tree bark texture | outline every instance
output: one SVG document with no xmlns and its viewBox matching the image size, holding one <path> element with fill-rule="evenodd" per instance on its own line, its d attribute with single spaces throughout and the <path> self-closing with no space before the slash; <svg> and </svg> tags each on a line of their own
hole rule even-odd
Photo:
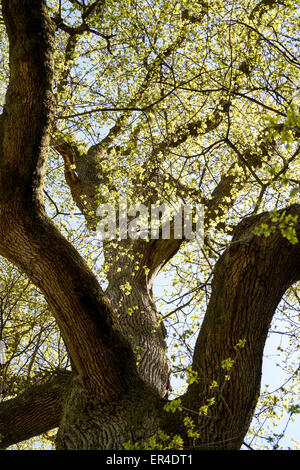
<svg viewBox="0 0 300 470">
<path fill-rule="evenodd" d="M 210 397 L 215 399 L 215 404 L 210 409 L 208 415 L 200 417 L 199 422 L 204 448 L 220 448 L 235 449 L 240 447 L 251 421 L 260 390 L 263 350 L 272 318 L 279 302 L 287 289 L 300 278 L 300 244 L 293 245 L 283 237 L 279 229 L 268 237 L 254 236 L 253 229 L 263 223 L 272 224 L 268 212 L 245 220 L 237 227 L 230 248 L 226 250 L 215 267 L 211 298 L 197 341 L 194 353 L 193 368 L 199 373 L 199 382 L 190 386 L 185 397 L 186 402 L 197 407 L 203 406 Z M 229 358 L 235 361 L 229 372 L 221 366 Z M 299 215 L 299 204 L 287 209 L 287 214 Z M 244 347 L 237 347 L 239 341 L 245 341 Z M 296 229 L 299 237 L 299 221 Z M 213 382 L 218 384 L 217 388 L 212 387 Z M 230 380 L 225 380 L 228 373 Z"/>
</svg>

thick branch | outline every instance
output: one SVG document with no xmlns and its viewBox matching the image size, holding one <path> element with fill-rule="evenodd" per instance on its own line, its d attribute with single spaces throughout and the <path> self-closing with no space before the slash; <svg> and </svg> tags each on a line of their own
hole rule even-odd
<svg viewBox="0 0 300 470">
<path fill-rule="evenodd" d="M 16 398 L 0 403 L 0 450 L 9 446 L 46 432 L 58 426 L 60 421 L 62 410 L 63 395 L 70 383 L 71 373 L 59 373 L 48 382 L 33 386 Z"/>
<path fill-rule="evenodd" d="M 21 269 L 44 294 L 55 316 L 76 370 L 83 380 L 88 390 L 92 391 L 102 399 L 121 393 L 127 387 L 125 370 L 129 365 L 132 378 L 137 373 L 132 353 L 126 341 L 113 331 L 111 324 L 111 312 L 96 278 L 74 247 L 67 242 L 45 214 L 42 198 L 43 192 L 43 181 L 48 150 L 50 125 L 53 108 L 52 80 L 53 72 L 52 54 L 53 28 L 48 16 L 46 2 L 38 0 L 31 1 L 5 0 L 3 4 L 3 12 L 10 43 L 10 80 L 4 112 L 4 123 L 3 152 L 1 163 L 0 196 L 1 209 L 0 228 L 1 240 L 0 253 Z"/>
<path fill-rule="evenodd" d="M 198 373 L 199 381 L 190 385 L 184 398 L 185 406 L 197 412 L 201 406 L 206 405 L 209 398 L 215 398 L 215 403 L 210 407 L 207 415 L 200 416 L 198 424 L 201 435 L 200 447 L 205 448 L 205 442 L 216 448 L 239 449 L 250 424 L 259 394 L 263 351 L 271 320 L 279 302 L 287 289 L 300 278 L 300 244 L 293 245 L 283 237 L 278 227 L 269 237 L 254 236 L 253 229 L 263 223 L 273 226 L 268 212 L 244 220 L 237 228 L 231 245 L 217 263 L 215 271 L 210 302 L 198 337 L 194 354 L 193 367 Z M 287 215 L 298 216 L 296 227 L 298 238 L 300 234 L 300 205 L 293 205 L 285 211 Z M 228 359 L 234 360 L 232 368 L 224 369 L 224 361 Z M 245 347 L 236 347 L 241 340 L 245 340 Z M 225 379 L 228 374 L 231 380 Z"/>
</svg>

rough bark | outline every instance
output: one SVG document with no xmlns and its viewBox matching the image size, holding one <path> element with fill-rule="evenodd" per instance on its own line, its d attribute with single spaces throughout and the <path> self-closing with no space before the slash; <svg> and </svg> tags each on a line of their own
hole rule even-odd
<svg viewBox="0 0 300 470">
<path fill-rule="evenodd" d="M 144 441 L 155 435 L 160 428 L 160 421 L 163 411 L 164 401 L 149 387 L 142 384 L 131 387 L 126 394 L 117 400 L 111 399 L 105 404 L 100 402 L 95 396 L 91 395 L 76 378 L 69 390 L 65 402 L 55 447 L 59 450 L 108 450 L 123 449 L 126 443 L 143 445 Z"/>
<path fill-rule="evenodd" d="M 117 248 L 108 243 L 105 249 L 106 259 L 110 267 L 108 274 L 108 286 L 105 292 L 109 298 L 113 309 L 116 312 L 113 317 L 114 326 L 123 335 L 127 337 L 135 354 L 138 371 L 141 377 L 157 391 L 161 397 L 166 397 L 170 389 L 170 367 L 166 352 L 167 347 L 165 339 L 166 333 L 161 316 L 157 310 L 153 299 L 152 288 L 154 280 L 167 257 L 173 255 L 179 248 L 182 240 L 154 240 L 148 243 L 143 240 L 117 242 Z M 126 283 L 130 284 L 128 291 L 121 289 Z"/>
<path fill-rule="evenodd" d="M 13 399 L 3 402 L 0 407 L 0 449 L 4 449 L 12 445 L 39 435 L 59 426 L 63 407 L 63 396 L 70 383 L 70 373 L 63 373 L 58 374 L 43 384 L 34 385 L 27 390 L 21 395 Z"/>
<path fill-rule="evenodd" d="M 245 220 L 237 227 L 231 245 L 217 263 L 214 274 L 211 298 L 197 341 L 194 354 L 193 367 L 198 374 L 199 381 L 189 387 L 184 399 L 186 407 L 195 410 L 206 404 L 209 398 L 215 398 L 215 404 L 209 407 L 208 415 L 199 417 L 198 424 L 201 435 L 198 445 L 203 448 L 239 449 L 252 419 L 260 389 L 263 350 L 272 318 L 277 306 L 285 292 L 291 285 L 300 279 L 300 244 L 292 245 L 278 229 L 269 237 L 253 236 L 253 229 L 263 223 L 272 224 L 269 214 L 265 213 Z M 286 210 L 287 214 L 300 216 L 300 205 L 295 205 Z M 222 366 L 222 362 L 230 358 L 234 360 L 232 370 L 226 371 Z M 236 347 L 241 339 L 246 341 L 243 348 Z M 297 226 L 298 238 L 300 233 L 300 226 L 298 221 Z M 219 385 L 215 388 L 210 386 L 215 382 Z M 231 380 L 226 380 L 226 373 Z"/>
</svg>

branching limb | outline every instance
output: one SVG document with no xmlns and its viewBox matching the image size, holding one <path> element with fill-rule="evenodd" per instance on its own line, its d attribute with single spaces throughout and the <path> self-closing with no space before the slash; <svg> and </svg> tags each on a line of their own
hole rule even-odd
<svg viewBox="0 0 300 470">
<path fill-rule="evenodd" d="M 39 435 L 52 429 L 59 426 L 62 410 L 63 396 L 70 383 L 71 377 L 70 373 L 64 372 L 56 375 L 46 382 L 41 384 L 37 384 L 32 386 L 22 394 L 13 399 L 5 401 L 0 404 L 0 449 L 4 449 L 12 445 Z"/>
<path fill-rule="evenodd" d="M 251 421 L 259 394 L 263 351 L 271 321 L 279 302 L 287 289 L 300 278 L 300 243 L 293 244 L 284 237 L 278 226 L 268 237 L 254 235 L 254 229 L 264 223 L 275 228 L 268 212 L 246 219 L 235 229 L 233 242 L 220 259 L 215 267 L 211 298 L 196 344 L 192 366 L 198 375 L 198 380 L 189 386 L 183 401 L 185 406 L 196 411 L 208 404 L 210 399 L 209 413 L 200 414 L 198 422 L 202 442 L 217 442 L 226 435 L 228 442 L 219 448 L 235 449 L 240 448 Z M 300 205 L 296 204 L 285 210 L 286 216 L 298 217 L 295 227 L 299 240 L 300 232 Z"/>
</svg>

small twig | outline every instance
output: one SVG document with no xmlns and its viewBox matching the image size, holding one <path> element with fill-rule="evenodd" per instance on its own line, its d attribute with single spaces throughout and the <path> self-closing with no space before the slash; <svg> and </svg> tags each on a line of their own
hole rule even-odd
<svg viewBox="0 0 300 470">
<path fill-rule="evenodd" d="M 244 447 L 245 446 L 250 450 L 254 450 L 251 446 L 244 441 L 243 442 Z"/>
</svg>

